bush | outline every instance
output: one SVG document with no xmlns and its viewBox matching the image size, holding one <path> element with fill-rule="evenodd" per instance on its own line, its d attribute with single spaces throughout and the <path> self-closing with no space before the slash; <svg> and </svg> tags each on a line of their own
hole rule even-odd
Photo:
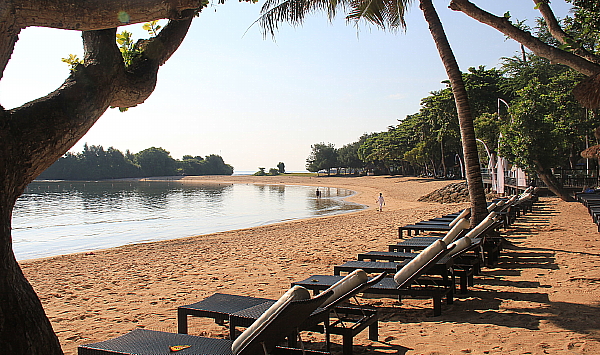
<svg viewBox="0 0 600 355">
<path fill-rule="evenodd" d="M 252 175 L 257 176 L 264 176 L 268 174 L 265 172 L 265 168 L 263 168 L 259 167 L 259 171 L 256 172 Z"/>
</svg>

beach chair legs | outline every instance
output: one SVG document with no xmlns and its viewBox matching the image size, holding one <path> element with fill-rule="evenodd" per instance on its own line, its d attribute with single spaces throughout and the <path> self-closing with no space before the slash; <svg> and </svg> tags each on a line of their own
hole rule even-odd
<svg viewBox="0 0 600 355">
<path fill-rule="evenodd" d="M 187 314 L 183 311 L 180 309 L 178 309 L 178 333 L 183 334 L 188 334 L 188 325 Z"/>
<path fill-rule="evenodd" d="M 433 299 L 433 311 L 434 311 L 433 315 L 436 316 L 440 316 L 442 312 L 441 311 L 441 307 L 442 303 L 441 296 L 434 296 Z"/>
<path fill-rule="evenodd" d="M 378 341 L 379 336 L 378 333 L 378 325 L 379 324 L 375 323 L 369 326 L 369 339 L 373 341 Z"/>
</svg>

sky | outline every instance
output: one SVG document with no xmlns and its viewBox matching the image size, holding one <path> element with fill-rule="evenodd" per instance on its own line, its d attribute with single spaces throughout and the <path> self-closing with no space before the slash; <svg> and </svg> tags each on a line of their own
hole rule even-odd
<svg viewBox="0 0 600 355">
<path fill-rule="evenodd" d="M 264 38 L 259 27 L 254 24 L 264 0 L 254 4 L 229 0 L 225 5 L 210 5 L 195 19 L 185 40 L 178 50 L 160 70 L 156 89 L 146 102 L 125 112 L 110 108 L 70 151 L 81 152 L 84 143 L 137 152 L 150 147 L 162 147 L 178 160 L 184 155 L 203 156 L 217 153 L 238 172 L 257 171 L 259 167 L 271 168 L 283 161 L 287 171 L 303 171 L 313 143 L 333 143 L 336 148 L 357 141 L 364 133 L 381 132 L 419 110 L 421 100 L 432 91 L 442 89 L 446 74 L 422 14 L 415 0 L 406 17 L 407 29 L 396 33 L 386 32 L 367 24 L 347 24 L 341 14 L 330 23 L 325 15 L 319 13 L 309 16 L 301 28 L 283 24 L 275 38 Z M 69 75 L 68 65 L 60 61 L 71 53 L 83 57 L 80 32 L 42 28 L 27 28 L 21 32 L 13 54 L 0 83 L 0 104 L 7 110 L 46 95 L 59 87 Z M 516 55 L 520 46 L 493 29 L 447 7 L 449 0 L 434 1 L 461 70 L 483 65 L 489 68 L 498 66 L 501 58 Z M 532 1 L 514 0 L 474 0 L 477 5 L 497 15 L 510 11 L 513 20 L 531 20 L 539 16 Z M 564 17 L 570 7 L 564 0 L 554 0 L 551 4 L 557 16 Z M 148 36 L 138 24 L 122 27 L 138 38 Z"/>
</svg>

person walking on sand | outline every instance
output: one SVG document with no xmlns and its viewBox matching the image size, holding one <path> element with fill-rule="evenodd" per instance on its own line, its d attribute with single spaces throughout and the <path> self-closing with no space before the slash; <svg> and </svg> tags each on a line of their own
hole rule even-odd
<svg viewBox="0 0 600 355">
<path fill-rule="evenodd" d="M 384 205 L 385 205 L 385 201 L 382 195 L 382 193 L 380 193 L 378 198 L 376 202 L 378 203 L 378 211 L 380 211 L 381 212 Z"/>
</svg>

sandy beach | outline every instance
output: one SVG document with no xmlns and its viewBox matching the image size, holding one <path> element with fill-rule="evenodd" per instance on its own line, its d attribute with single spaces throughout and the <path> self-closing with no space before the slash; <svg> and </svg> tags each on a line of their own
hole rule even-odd
<svg viewBox="0 0 600 355">
<path fill-rule="evenodd" d="M 271 298 L 278 298 L 293 283 L 314 274 L 333 274 L 333 266 L 356 258 L 356 254 L 371 250 L 387 250 L 387 245 L 398 241 L 397 227 L 462 209 L 466 204 L 442 204 L 417 202 L 418 198 L 453 181 L 440 181 L 418 178 L 382 176 L 378 177 L 220 176 L 216 177 L 187 177 L 182 180 L 189 183 L 205 181 L 342 187 L 357 191 L 349 200 L 370 206 L 364 210 L 347 214 L 293 221 L 253 228 L 159 242 L 131 245 L 93 252 L 22 261 L 21 267 L 38 294 L 66 354 L 76 354 L 78 345 L 114 338 L 138 327 L 173 332 L 177 332 L 176 307 L 199 301 L 216 292 Z M 441 316 L 432 317 L 431 300 L 360 299 L 364 302 L 381 308 L 379 342 L 370 341 L 366 330 L 355 338 L 354 354 L 600 354 L 600 234 L 583 205 L 574 202 L 568 203 L 552 197 L 542 197 L 532 213 L 524 216 L 502 233 L 514 246 L 504 251 L 498 265 L 483 270 L 468 294 L 458 294 L 453 305 L 443 305 Z M 190 318 L 190 334 L 227 338 L 227 329 L 207 319 Z M 322 334 L 304 332 L 303 339 L 324 350 Z M 386 200 L 383 212 L 376 211 L 375 201 L 381 191 Z M 334 353 L 341 354 L 341 338 L 332 335 Z"/>
</svg>

